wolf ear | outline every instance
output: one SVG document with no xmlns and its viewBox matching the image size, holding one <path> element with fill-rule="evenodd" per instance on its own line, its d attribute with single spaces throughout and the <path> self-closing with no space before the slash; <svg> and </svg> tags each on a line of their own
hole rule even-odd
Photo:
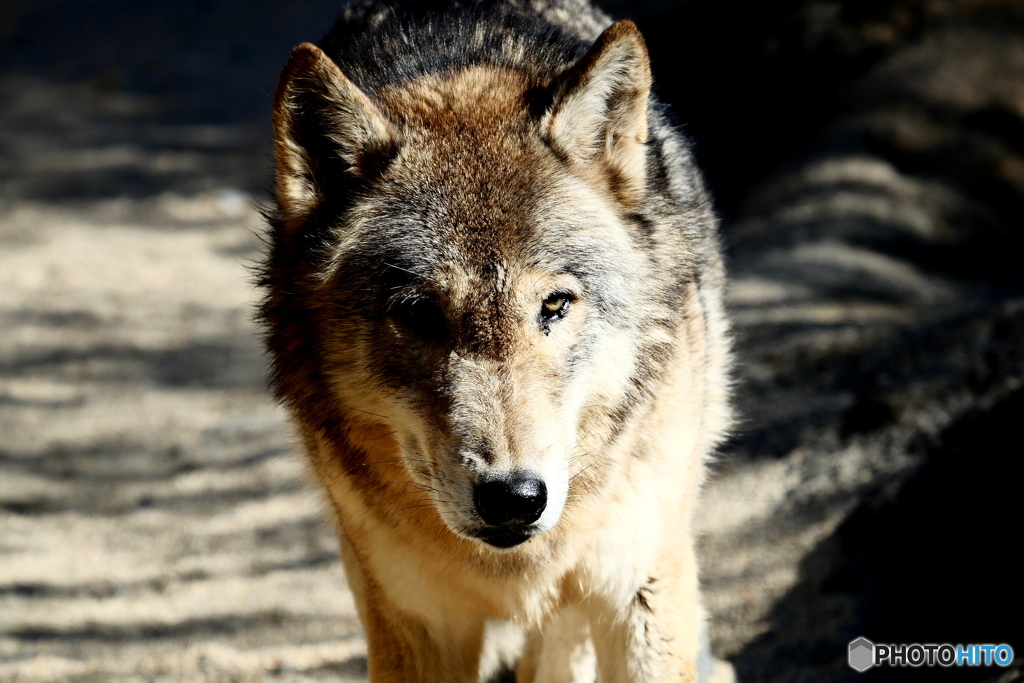
<svg viewBox="0 0 1024 683">
<path fill-rule="evenodd" d="M 333 61 L 316 46 L 305 43 L 294 48 L 281 73 L 274 98 L 273 117 L 276 171 L 276 194 L 279 205 L 289 218 L 305 216 L 314 208 L 338 176 L 355 175 L 371 181 L 398 149 L 394 130 L 370 99 L 345 76 Z"/>
<path fill-rule="evenodd" d="M 646 180 L 645 144 L 648 135 L 647 110 L 651 86 L 651 74 L 648 53 L 642 36 L 633 22 L 622 19 L 605 30 L 582 59 L 556 82 L 553 105 L 545 116 L 545 132 L 549 143 L 575 165 L 586 168 L 596 163 L 604 164 L 621 199 L 631 204 L 642 195 Z"/>
</svg>

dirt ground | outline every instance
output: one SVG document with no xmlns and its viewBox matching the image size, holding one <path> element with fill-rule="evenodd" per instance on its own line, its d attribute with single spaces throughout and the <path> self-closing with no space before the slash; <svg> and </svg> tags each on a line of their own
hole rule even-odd
<svg viewBox="0 0 1024 683">
<path fill-rule="evenodd" d="M 741 681 L 845 681 L 858 677 L 845 664 L 847 642 L 862 635 L 878 642 L 1010 642 L 1019 654 L 1009 669 L 871 671 L 864 680 L 1024 681 L 1020 577 L 1020 453 L 1016 428 L 1024 411 L 1024 49 L 1024 4 L 991 0 L 733 3 L 648 1 L 610 5 L 615 14 L 635 17 L 649 39 L 659 91 L 693 138 L 721 207 L 730 259 L 730 307 L 736 330 L 738 430 L 717 465 L 701 506 L 702 558 L 714 649 L 735 664 Z M 365 647 L 320 495 L 309 485 L 283 411 L 269 399 L 253 304 L 252 266 L 260 254 L 261 204 L 270 175 L 267 146 L 269 93 L 290 46 L 323 34 L 340 5 L 310 0 L 186 2 L 0 1 L 0 681 L 365 680 Z"/>
</svg>

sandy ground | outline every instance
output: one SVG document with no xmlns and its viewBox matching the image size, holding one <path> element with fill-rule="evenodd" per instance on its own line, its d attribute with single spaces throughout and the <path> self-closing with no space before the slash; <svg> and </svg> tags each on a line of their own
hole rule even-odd
<svg viewBox="0 0 1024 683">
<path fill-rule="evenodd" d="M 261 188 L 267 180 L 265 100 L 289 45 L 319 36 L 335 9 L 310 1 L 286 13 L 271 3 L 195 5 L 48 2 L 1 4 L 0 141 L 0 681 L 365 680 L 365 647 L 319 494 L 310 487 L 283 411 L 270 400 L 253 308 L 252 266 L 259 254 Z M 1010 429 L 1024 385 L 1024 289 L 1011 252 L 1021 245 L 1019 217 L 1024 193 L 1024 43 L 1006 18 L 1000 39 L 935 22 L 849 80 L 859 103 L 817 130 L 816 146 L 747 187 L 721 189 L 740 197 L 725 216 L 733 272 L 729 296 L 737 337 L 740 428 L 716 469 L 701 506 L 702 556 L 714 647 L 749 681 L 846 681 L 845 642 L 898 621 L 876 606 L 893 576 L 902 589 L 922 579 L 915 558 L 949 579 L 978 581 L 977 571 L 919 552 L 903 557 L 900 540 L 871 540 L 871 514 L 894 526 L 910 524 L 901 501 L 936 513 L 959 501 L 1019 540 L 1019 503 L 1010 503 L 1018 465 L 958 447 Z M 999 626 L 991 638 L 1024 646 L 1014 590 L 995 612 L 954 605 L 964 621 Z M 1002 194 L 993 199 L 959 175 L 927 173 L 929 144 L 950 143 L 939 156 L 999 178 Z M 979 127 L 922 115 L 921 101 L 1001 115 Z M 1010 588 L 1009 557 L 981 547 L 972 557 L 992 586 Z M 972 673 L 955 680 L 1024 681 L 1019 667 Z M 913 643 L 933 614 L 922 606 L 896 635 Z M 894 140 L 904 158 L 851 138 L 851 131 Z M 964 466 L 971 464 L 1000 476 L 976 486 Z M 892 106 L 892 92 L 910 88 L 917 104 Z M 671 11 L 654 3 L 647 17 Z"/>
<path fill-rule="evenodd" d="M 21 204 L 3 218 L 8 231 L 31 238 L 5 242 L 0 264 L 3 376 L 0 393 L 2 535 L 0 577 L 0 680 L 65 680 L 94 673 L 97 678 L 262 678 L 274 670 L 288 674 L 361 672 L 363 645 L 338 566 L 336 542 L 322 518 L 317 497 L 306 488 L 285 417 L 269 398 L 263 382 L 264 364 L 251 314 L 254 297 L 245 260 L 254 253 L 259 217 L 236 192 L 197 198 L 161 197 L 140 217 L 120 201 L 69 210 Z"/>
</svg>

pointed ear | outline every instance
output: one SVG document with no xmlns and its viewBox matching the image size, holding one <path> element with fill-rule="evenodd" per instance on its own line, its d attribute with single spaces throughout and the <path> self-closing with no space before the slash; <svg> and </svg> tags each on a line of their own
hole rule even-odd
<svg viewBox="0 0 1024 683">
<path fill-rule="evenodd" d="M 651 83 L 649 58 L 644 41 L 638 29 L 631 21 L 621 20 L 606 29 L 583 58 L 556 82 L 553 104 L 545 117 L 546 135 L 553 148 L 579 167 L 588 168 L 595 164 L 604 164 L 621 199 L 627 203 L 637 201 L 642 195 L 646 181 L 645 143 L 648 135 L 647 112 Z"/>
<path fill-rule="evenodd" d="M 276 192 L 278 203 L 288 218 L 304 217 L 318 204 L 329 187 L 353 175 L 371 180 L 382 171 L 397 149 L 397 137 L 392 127 L 366 95 L 343 75 L 335 63 L 316 46 L 305 43 L 294 48 L 281 73 L 274 98 L 273 119 L 277 179 Z"/>
</svg>

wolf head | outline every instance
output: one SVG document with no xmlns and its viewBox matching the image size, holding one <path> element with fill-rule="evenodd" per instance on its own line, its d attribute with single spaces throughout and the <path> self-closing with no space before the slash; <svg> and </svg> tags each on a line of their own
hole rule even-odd
<svg viewBox="0 0 1024 683">
<path fill-rule="evenodd" d="M 632 22 L 612 24 L 578 62 L 554 75 L 483 64 L 424 76 L 370 93 L 360 90 L 319 48 L 305 43 L 294 50 L 282 73 L 274 104 L 277 209 L 265 279 L 270 290 L 263 309 L 275 362 L 274 383 L 301 423 L 332 445 L 317 467 L 351 477 L 366 498 L 403 496 L 407 507 L 388 505 L 391 518 L 436 514 L 454 534 L 509 548 L 556 525 L 573 491 L 599 484 L 606 471 L 600 455 L 643 402 L 673 344 L 678 283 L 673 268 L 641 244 L 654 240 L 645 209 L 651 201 L 647 140 L 650 70 L 644 42 Z"/>
</svg>

